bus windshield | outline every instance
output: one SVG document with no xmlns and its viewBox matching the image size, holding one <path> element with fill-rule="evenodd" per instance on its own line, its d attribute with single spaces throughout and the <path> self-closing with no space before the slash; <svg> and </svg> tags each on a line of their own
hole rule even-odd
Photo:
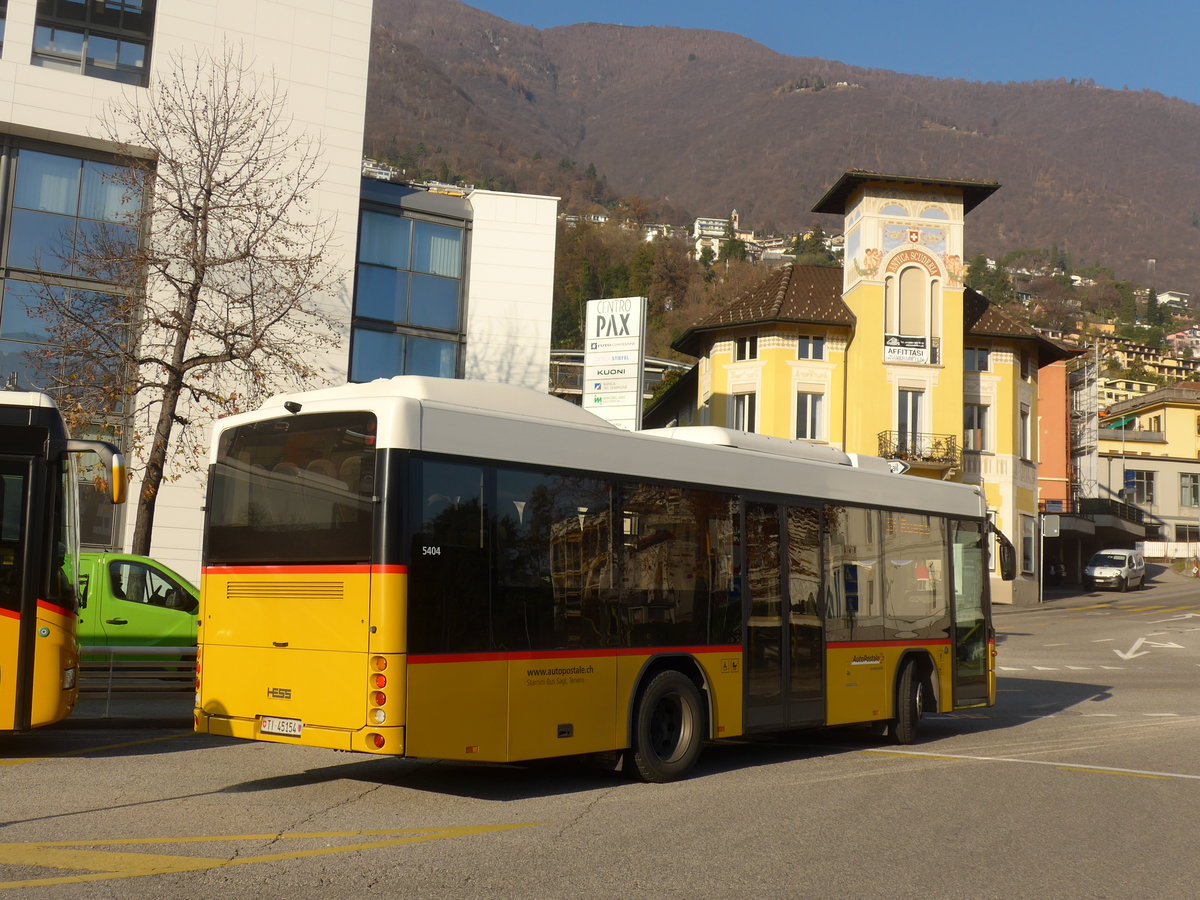
<svg viewBox="0 0 1200 900">
<path fill-rule="evenodd" d="M 375 473 L 375 416 L 367 412 L 346 412 L 292 416 L 253 424 L 224 432 L 210 477 L 208 559 L 211 565 L 262 564 L 300 562 L 319 564 L 370 561 Z"/>
</svg>

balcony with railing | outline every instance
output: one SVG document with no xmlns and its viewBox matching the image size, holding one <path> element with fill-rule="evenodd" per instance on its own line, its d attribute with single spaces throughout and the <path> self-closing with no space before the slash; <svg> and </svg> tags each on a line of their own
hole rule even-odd
<svg viewBox="0 0 1200 900">
<path fill-rule="evenodd" d="M 883 458 L 903 460 L 911 466 L 922 468 L 949 469 L 958 469 L 961 463 L 961 455 L 956 435 L 891 430 L 878 433 L 878 455 Z"/>
</svg>

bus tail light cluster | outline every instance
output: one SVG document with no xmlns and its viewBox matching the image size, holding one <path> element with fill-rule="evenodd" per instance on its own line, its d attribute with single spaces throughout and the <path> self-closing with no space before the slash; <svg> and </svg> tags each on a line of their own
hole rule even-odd
<svg viewBox="0 0 1200 900">
<path fill-rule="evenodd" d="M 195 678 L 194 682 L 195 690 L 195 705 L 200 706 L 201 678 L 201 651 L 197 648 L 195 671 Z"/>
<path fill-rule="evenodd" d="M 386 709 L 387 695 L 382 689 L 387 686 L 387 677 L 385 673 L 388 664 L 386 658 L 381 656 L 373 656 L 370 660 L 371 673 L 368 679 L 369 690 L 367 699 L 369 707 L 368 718 L 369 724 L 378 725 L 384 725 L 387 720 L 387 713 Z M 385 742 L 383 736 L 378 734 L 370 734 L 367 739 L 369 744 L 378 749 L 382 748 Z"/>
</svg>

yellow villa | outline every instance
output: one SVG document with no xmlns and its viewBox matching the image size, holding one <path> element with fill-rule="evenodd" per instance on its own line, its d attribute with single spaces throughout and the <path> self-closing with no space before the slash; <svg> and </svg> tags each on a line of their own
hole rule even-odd
<svg viewBox="0 0 1200 900">
<path fill-rule="evenodd" d="M 996 602 L 1025 604 L 1038 602 L 1037 478 L 1038 368 L 1066 357 L 1069 353 L 964 285 L 963 223 L 965 215 L 999 187 L 993 182 L 921 178 L 848 171 L 814 207 L 814 211 L 844 215 L 845 259 L 843 268 L 787 266 L 777 270 L 715 314 L 689 328 L 672 346 L 698 359 L 694 377 L 681 380 L 676 397 L 658 405 L 647 424 L 688 423 L 717 425 L 782 437 L 827 443 L 843 450 L 904 460 L 913 476 L 981 484 L 996 523 L 1018 548 L 1019 576 L 1014 583 L 993 579 L 993 597 Z"/>
</svg>

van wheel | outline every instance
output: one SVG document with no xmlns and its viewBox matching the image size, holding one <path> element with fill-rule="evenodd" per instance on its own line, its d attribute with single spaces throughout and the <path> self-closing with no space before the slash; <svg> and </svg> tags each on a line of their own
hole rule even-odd
<svg viewBox="0 0 1200 900">
<path fill-rule="evenodd" d="M 1120 578 L 1118 582 L 1118 590 L 1123 593 L 1128 591 L 1128 581 L 1124 578 Z"/>
<path fill-rule="evenodd" d="M 646 782 L 657 783 L 669 782 L 681 778 L 694 764 L 702 748 L 704 714 L 699 691 L 690 678 L 675 670 L 666 670 L 653 677 L 640 697 L 635 715 L 632 746 L 630 755 L 640 777 Z"/>
</svg>

